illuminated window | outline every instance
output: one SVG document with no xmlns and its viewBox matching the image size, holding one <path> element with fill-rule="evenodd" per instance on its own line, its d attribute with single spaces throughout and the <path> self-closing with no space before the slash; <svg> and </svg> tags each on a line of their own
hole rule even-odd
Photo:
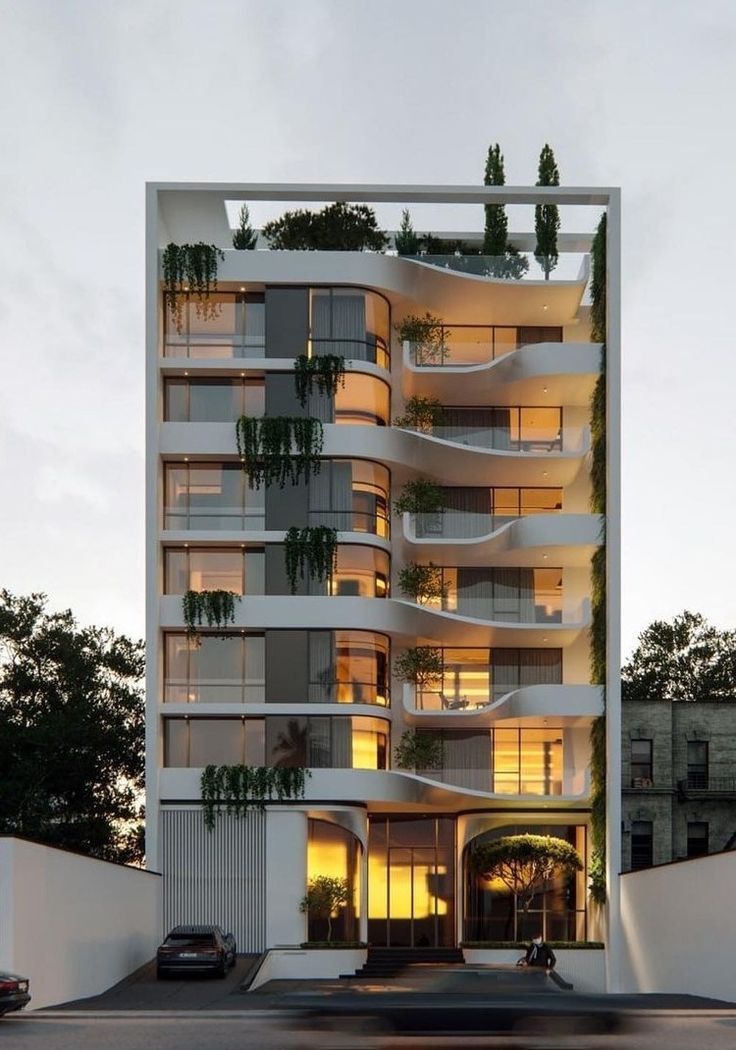
<svg viewBox="0 0 736 1050">
<path fill-rule="evenodd" d="M 358 940 L 359 936 L 361 854 L 362 850 L 358 839 L 344 828 L 330 822 L 314 819 L 308 819 L 307 875 L 308 882 L 320 876 L 347 880 L 348 888 L 348 904 L 339 907 L 330 917 L 330 925 L 326 915 L 310 914 L 308 918 L 308 939 L 314 941 L 328 940 L 328 933 L 333 941 L 343 941 Z"/>
</svg>

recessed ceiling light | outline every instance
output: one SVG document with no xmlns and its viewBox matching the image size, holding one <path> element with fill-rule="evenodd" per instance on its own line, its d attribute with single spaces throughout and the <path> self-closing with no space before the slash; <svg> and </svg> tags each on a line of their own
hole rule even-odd
<svg viewBox="0 0 736 1050">
<path fill-rule="evenodd" d="M 544 560 L 548 559 L 548 554 L 546 553 L 542 555 Z"/>
<path fill-rule="evenodd" d="M 240 289 L 241 292 L 245 292 L 245 286 L 241 286 Z"/>
<path fill-rule="evenodd" d="M 548 388 L 546 387 L 547 386 L 543 387 L 543 392 L 546 394 L 548 392 Z"/>
<path fill-rule="evenodd" d="M 548 471 L 543 471 L 543 477 L 548 477 Z"/>
<path fill-rule="evenodd" d="M 546 311 L 548 310 L 548 306 L 547 304 L 543 304 L 543 310 Z"/>
<path fill-rule="evenodd" d="M 188 377 L 189 375 L 188 371 L 185 371 L 184 374 L 185 377 Z"/>
<path fill-rule="evenodd" d="M 187 456 L 185 456 L 184 459 L 185 462 L 187 462 L 189 461 L 189 457 Z"/>
</svg>

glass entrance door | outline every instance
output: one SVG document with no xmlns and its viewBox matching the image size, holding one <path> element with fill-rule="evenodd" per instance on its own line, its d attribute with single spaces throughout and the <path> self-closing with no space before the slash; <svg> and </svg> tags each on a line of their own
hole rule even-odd
<svg viewBox="0 0 736 1050">
<path fill-rule="evenodd" d="M 374 945 L 397 947 L 420 947 L 451 946 L 455 944 L 454 910 L 454 820 L 450 818 L 427 818 L 372 817 L 370 822 L 369 845 L 369 942 Z"/>
</svg>

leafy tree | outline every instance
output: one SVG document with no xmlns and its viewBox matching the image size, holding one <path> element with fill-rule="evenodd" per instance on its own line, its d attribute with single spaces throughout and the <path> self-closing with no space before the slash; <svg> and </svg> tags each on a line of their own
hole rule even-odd
<svg viewBox="0 0 736 1050">
<path fill-rule="evenodd" d="M 397 768 L 416 772 L 418 769 L 427 770 L 441 768 L 444 760 L 444 748 L 442 738 L 436 733 L 412 729 L 404 731 L 398 744 L 394 750 L 394 760 Z"/>
<path fill-rule="evenodd" d="M 385 232 L 379 229 L 374 211 L 366 205 L 337 202 L 326 206 L 317 212 L 301 209 L 286 212 L 278 219 L 265 224 L 262 231 L 271 248 L 279 250 L 373 251 L 383 252 L 388 244 L 388 237 Z"/>
<path fill-rule="evenodd" d="M 398 583 L 400 589 L 404 594 L 422 605 L 435 600 L 444 601 L 447 595 L 448 585 L 443 582 L 443 575 L 442 568 L 431 563 L 421 564 L 411 561 L 399 571 Z"/>
<path fill-rule="evenodd" d="M 637 647 L 621 670 L 623 700 L 656 699 L 675 701 L 707 701 L 730 700 L 736 696 L 736 631 L 717 629 L 700 614 L 685 611 L 670 622 L 655 621 L 639 635 Z"/>
<path fill-rule="evenodd" d="M 489 276 L 511 279 L 521 279 L 528 270 L 528 260 L 517 251 L 508 241 L 508 223 L 505 205 L 499 204 L 485 205 L 485 229 L 483 245 L 483 255 L 489 257 L 487 264 Z M 498 186 L 505 185 L 504 157 L 500 150 L 500 145 L 497 143 L 489 147 L 484 176 L 484 184 Z"/>
<path fill-rule="evenodd" d="M 332 933 L 332 918 L 339 908 L 348 904 L 350 899 L 350 890 L 347 878 L 324 876 L 318 876 L 309 881 L 308 890 L 300 904 L 300 911 L 307 914 L 310 918 L 327 918 L 327 942 L 331 941 Z"/>
<path fill-rule="evenodd" d="M 402 210 L 402 218 L 400 228 L 395 237 L 395 245 L 398 255 L 403 256 L 410 256 L 418 254 L 421 246 L 421 238 L 415 234 L 408 209 Z"/>
<path fill-rule="evenodd" d="M 394 502 L 394 511 L 398 516 L 405 513 L 414 514 L 428 514 L 441 513 L 444 509 L 444 498 L 442 488 L 426 478 L 417 478 L 409 481 L 404 485 L 399 496 Z"/>
<path fill-rule="evenodd" d="M 441 681 L 445 669 L 441 648 L 421 646 L 406 649 L 395 662 L 394 669 L 395 675 L 403 681 L 410 682 L 421 688 Z"/>
<path fill-rule="evenodd" d="M 480 844 L 471 852 L 471 864 L 474 871 L 485 879 L 501 881 L 522 905 L 522 911 L 527 912 L 536 894 L 542 890 L 554 875 L 571 876 L 583 869 L 582 859 L 574 847 L 561 838 L 527 834 L 500 837 L 496 840 Z"/>
<path fill-rule="evenodd" d="M 442 364 L 450 356 L 450 351 L 446 344 L 452 333 L 445 327 L 441 318 L 427 311 L 424 316 L 416 315 L 407 315 L 401 322 L 394 325 L 394 329 L 401 342 L 407 341 L 411 343 L 416 365 Z"/>
<path fill-rule="evenodd" d="M 441 426 L 444 418 L 444 409 L 440 401 L 433 397 L 425 397 L 414 395 L 406 400 L 404 415 L 394 418 L 393 425 L 399 428 L 415 430 L 422 433 L 431 435 L 436 427 Z"/>
<path fill-rule="evenodd" d="M 144 670 L 144 643 L 99 627 L 79 627 L 71 611 L 51 613 L 46 610 L 47 598 L 42 594 L 19 596 L 0 590 L 0 833 L 20 835 L 108 860 L 127 862 L 143 858 L 141 801 L 144 769 L 144 697 L 141 681 Z"/>
<path fill-rule="evenodd" d="M 535 252 L 535 257 L 544 272 L 547 281 L 551 272 L 557 265 L 559 256 L 557 242 L 557 235 L 560 227 L 559 208 L 554 203 L 535 206 L 535 229 L 537 242 Z M 540 154 L 539 162 L 537 186 L 560 186 L 560 177 L 553 151 L 546 143 Z"/>
<path fill-rule="evenodd" d="M 247 204 L 243 204 L 240 209 L 239 216 L 239 228 L 234 232 L 232 240 L 233 247 L 238 250 L 252 250 L 256 248 L 258 237 L 257 233 L 250 224 L 249 210 Z"/>
</svg>

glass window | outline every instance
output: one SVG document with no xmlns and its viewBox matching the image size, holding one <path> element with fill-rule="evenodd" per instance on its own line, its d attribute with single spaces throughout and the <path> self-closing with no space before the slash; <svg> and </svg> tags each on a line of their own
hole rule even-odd
<svg viewBox="0 0 736 1050">
<path fill-rule="evenodd" d="M 331 915 L 328 929 L 327 915 L 310 913 L 308 919 L 308 936 L 310 940 L 324 941 L 330 939 L 337 941 L 357 940 L 359 936 L 360 892 L 360 870 L 361 846 L 355 836 L 340 826 L 321 820 L 309 819 L 308 825 L 307 876 L 308 882 L 320 877 L 345 879 L 348 884 L 348 902 Z"/>
<path fill-rule="evenodd" d="M 562 730 L 546 728 L 503 729 L 499 728 L 492 730 L 493 750 L 494 792 L 500 793 L 546 795 L 562 795 L 562 773 L 563 765 Z"/>
<path fill-rule="evenodd" d="M 630 764 L 631 768 L 631 787 L 646 787 L 651 786 L 653 781 L 652 760 L 652 739 L 632 739 Z"/>
<path fill-rule="evenodd" d="M 336 423 L 340 424 L 385 426 L 390 424 L 390 391 L 388 385 L 379 378 L 349 371 L 345 376 L 345 383 L 339 385 L 335 397 L 335 407 L 334 418 Z"/>
<path fill-rule="evenodd" d="M 164 315 L 164 355 L 168 357 L 187 357 L 205 359 L 260 357 L 265 356 L 265 301 L 263 293 L 238 293 L 217 291 L 209 294 L 206 313 L 194 297 L 182 296 L 181 324 L 177 324 L 169 297 L 165 298 Z"/>
<path fill-rule="evenodd" d="M 167 548 L 165 552 L 165 594 L 183 594 L 187 591 L 224 590 L 239 594 L 264 594 L 265 566 L 264 550 L 223 549 Z"/>
<path fill-rule="evenodd" d="M 165 485 L 164 528 L 168 530 L 237 531 L 263 528 L 265 517 L 264 490 L 248 487 L 242 469 L 238 463 L 226 464 L 165 464 Z"/>
<path fill-rule="evenodd" d="M 187 767 L 189 763 L 189 738 L 188 721 L 184 719 L 165 719 L 164 724 L 164 766 L 169 767 Z"/>
<path fill-rule="evenodd" d="M 352 722 L 352 768 L 372 769 L 383 770 L 387 768 L 388 750 L 388 741 L 387 722 L 378 719 L 365 717 L 353 717 Z"/>
<path fill-rule="evenodd" d="M 242 763 L 244 752 L 244 721 L 240 719 L 189 719 L 190 737 L 189 767 L 199 768 L 211 764 L 220 764 L 233 765 Z"/>
<path fill-rule="evenodd" d="M 310 679 L 309 702 L 369 703 L 387 706 L 389 702 L 388 681 L 388 660 L 389 642 L 385 636 L 361 631 L 311 631 L 309 637 L 309 668 Z"/>
<path fill-rule="evenodd" d="M 653 826 L 652 821 L 632 820 L 631 837 L 631 870 L 637 870 L 652 866 L 653 862 Z"/>
<path fill-rule="evenodd" d="M 708 743 L 703 741 L 687 741 L 687 784 L 688 788 L 703 789 L 708 787 Z"/>
<path fill-rule="evenodd" d="M 562 449 L 562 410 L 558 407 L 521 407 L 520 412 L 520 421 L 519 438 L 521 451 L 548 451 Z"/>
<path fill-rule="evenodd" d="M 330 594 L 334 596 L 352 596 L 385 598 L 388 594 L 388 584 L 390 576 L 390 560 L 387 552 L 372 547 L 342 544 L 338 547 L 336 572 L 331 581 Z M 321 584 L 317 581 L 312 581 L 313 593 L 326 593 L 327 584 Z"/>
<path fill-rule="evenodd" d="M 173 422 L 234 422 L 243 414 L 261 416 L 265 411 L 265 384 L 263 379 L 248 380 L 237 378 L 201 378 L 197 379 L 173 378 L 165 380 L 165 420 Z"/>
<path fill-rule="evenodd" d="M 262 703 L 265 699 L 265 641 L 263 635 L 230 634 L 226 636 L 204 633 L 191 637 L 183 633 L 168 632 L 165 637 L 164 701 L 174 703 Z"/>
<path fill-rule="evenodd" d="M 709 826 L 708 822 L 695 821 L 687 823 L 687 857 L 690 858 L 707 855 L 709 850 Z"/>
<path fill-rule="evenodd" d="M 384 466 L 367 460 L 336 460 L 324 461 L 320 473 L 309 480 L 309 522 L 311 526 L 323 525 L 343 531 L 365 532 L 388 538 L 390 520 L 389 509 L 390 473 Z"/>
<path fill-rule="evenodd" d="M 389 368 L 390 323 L 388 302 L 377 293 L 357 288 L 313 288 L 310 292 L 310 336 L 313 355 L 332 354 L 343 357 L 347 360 L 368 360 L 384 368 Z"/>
</svg>

